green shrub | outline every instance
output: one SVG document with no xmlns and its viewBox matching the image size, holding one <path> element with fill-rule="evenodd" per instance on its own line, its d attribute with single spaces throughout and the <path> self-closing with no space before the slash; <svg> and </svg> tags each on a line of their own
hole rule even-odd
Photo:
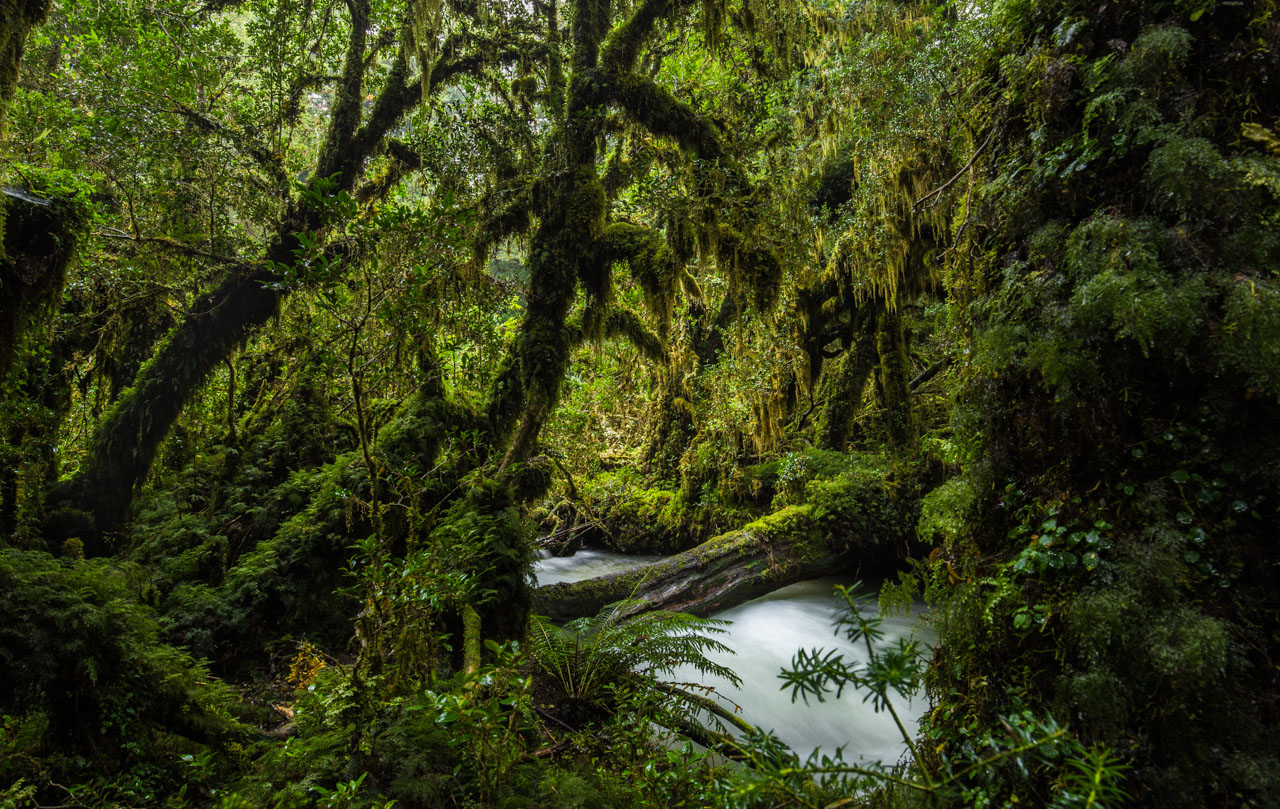
<svg viewBox="0 0 1280 809">
<path fill-rule="evenodd" d="M 107 562 L 59 561 L 44 553 L 0 550 L 0 613 L 6 617 L 0 628 L 0 712 L 13 718 L 4 742 L 10 747 L 0 759 L 0 777 L 38 776 L 41 780 L 74 780 L 93 773 L 112 775 L 206 745 L 221 747 L 242 738 L 243 730 L 233 716 L 237 703 L 231 691 L 214 681 L 205 667 L 184 652 L 162 643 L 154 614 L 136 601 L 129 577 Z"/>
</svg>

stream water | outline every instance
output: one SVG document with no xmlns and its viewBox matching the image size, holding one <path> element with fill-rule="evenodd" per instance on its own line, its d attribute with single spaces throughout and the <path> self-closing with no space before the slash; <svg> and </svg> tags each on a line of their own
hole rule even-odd
<svg viewBox="0 0 1280 809">
<path fill-rule="evenodd" d="M 863 702 L 863 694 L 846 690 L 840 700 L 793 704 L 778 675 L 799 648 L 836 649 L 848 660 L 865 661 L 866 650 L 835 635 L 832 622 L 839 612 L 832 594 L 835 584 L 851 584 L 853 579 L 833 577 L 798 583 L 712 616 L 733 622 L 719 639 L 737 654 L 714 657 L 737 673 L 742 681 L 741 688 L 688 671 L 677 671 L 676 680 L 713 685 L 725 700 L 741 707 L 741 716 L 755 726 L 771 730 L 803 758 L 818 748 L 829 754 L 843 746 L 846 762 L 862 758 L 894 763 L 905 753 L 905 746 L 889 712 L 875 713 L 870 701 Z M 534 565 L 539 584 L 578 580 L 641 566 L 661 557 L 631 557 L 600 550 L 584 550 L 572 557 L 541 559 Z M 876 646 L 895 644 L 899 638 L 912 636 L 930 645 L 935 638 L 913 615 L 885 619 L 882 625 L 885 636 Z M 894 705 L 910 734 L 927 705 L 922 694 L 910 701 L 894 700 Z"/>
</svg>

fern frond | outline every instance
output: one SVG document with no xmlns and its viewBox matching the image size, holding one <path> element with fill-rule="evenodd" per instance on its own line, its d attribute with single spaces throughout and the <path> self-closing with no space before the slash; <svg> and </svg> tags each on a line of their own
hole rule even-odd
<svg viewBox="0 0 1280 809">
<path fill-rule="evenodd" d="M 530 649 L 532 657 L 548 676 L 556 682 L 567 697 L 592 702 L 602 701 L 610 684 L 625 681 L 642 689 L 659 690 L 664 684 L 659 675 L 672 675 L 679 666 L 689 666 L 702 675 L 716 676 L 738 685 L 741 681 L 731 669 L 708 658 L 707 654 L 731 654 L 733 650 L 712 636 L 725 633 L 726 621 L 702 618 L 682 613 L 651 611 L 626 618 L 635 601 L 623 601 L 606 607 L 594 617 L 577 619 L 557 628 L 546 618 L 534 615 L 530 624 Z"/>
</svg>

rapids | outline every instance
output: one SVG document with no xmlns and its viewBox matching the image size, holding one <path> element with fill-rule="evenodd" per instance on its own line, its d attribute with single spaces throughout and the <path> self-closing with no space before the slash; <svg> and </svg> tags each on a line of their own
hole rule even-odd
<svg viewBox="0 0 1280 809">
<path fill-rule="evenodd" d="M 823 703 L 792 701 L 777 675 L 799 648 L 837 649 L 849 660 L 865 661 L 865 649 L 835 635 L 832 621 L 839 613 L 833 591 L 835 584 L 852 585 L 851 578 L 829 577 L 795 584 L 711 616 L 733 622 L 719 639 L 737 653 L 714 658 L 736 672 L 743 682 L 740 688 L 720 680 L 701 678 L 694 671 L 676 671 L 676 680 L 715 686 L 723 704 L 740 706 L 742 717 L 755 726 L 771 730 L 803 758 L 818 748 L 829 755 L 842 746 L 847 762 L 862 758 L 894 763 L 905 753 L 906 747 L 888 711 L 876 713 L 861 693 L 846 690 L 839 701 L 830 696 Z M 572 557 L 539 559 L 534 566 L 539 585 L 583 579 L 626 570 L 656 561 L 659 557 L 633 557 L 600 550 L 584 550 Z M 886 618 L 882 625 L 885 636 L 876 646 L 895 644 L 899 638 L 913 636 L 927 645 L 933 641 L 932 633 L 919 620 L 919 607 L 911 615 Z M 908 731 L 912 733 L 927 704 L 922 694 L 909 701 L 893 701 Z"/>
</svg>

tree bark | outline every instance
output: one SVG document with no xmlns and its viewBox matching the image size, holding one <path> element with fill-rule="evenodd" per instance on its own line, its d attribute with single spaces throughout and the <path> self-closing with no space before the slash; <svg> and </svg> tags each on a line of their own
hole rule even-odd
<svg viewBox="0 0 1280 809">
<path fill-rule="evenodd" d="M 825 386 L 826 398 L 818 423 L 818 446 L 823 449 L 842 450 L 849 445 L 854 418 L 861 406 L 864 389 L 876 363 L 875 329 L 878 306 L 870 301 L 853 310 L 847 335 L 845 353 L 825 372 L 830 376 Z"/>
<path fill-rule="evenodd" d="M 907 372 L 909 360 L 905 332 L 900 311 L 885 306 L 879 313 L 876 326 L 876 350 L 879 362 L 876 390 L 884 409 L 884 423 L 890 446 L 900 450 L 908 450 L 919 440 Z"/>
</svg>

